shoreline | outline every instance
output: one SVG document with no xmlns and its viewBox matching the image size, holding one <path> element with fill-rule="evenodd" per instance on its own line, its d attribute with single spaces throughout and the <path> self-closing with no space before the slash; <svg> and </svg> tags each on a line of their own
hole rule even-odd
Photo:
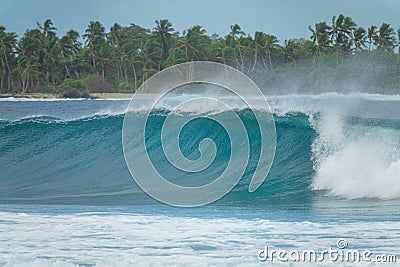
<svg viewBox="0 0 400 267">
<path fill-rule="evenodd" d="M 58 94 L 36 93 L 30 93 L 18 94 L 4 93 L 0 93 L 0 98 L 17 98 L 38 99 L 74 99 L 72 98 L 66 98 L 61 95 L 63 94 Z M 94 93 L 90 94 L 90 98 L 95 99 L 128 99 L 132 98 L 133 94 L 134 93 Z"/>
</svg>

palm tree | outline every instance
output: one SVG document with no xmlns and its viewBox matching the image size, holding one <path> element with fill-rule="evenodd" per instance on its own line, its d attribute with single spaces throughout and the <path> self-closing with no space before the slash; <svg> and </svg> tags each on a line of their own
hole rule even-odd
<svg viewBox="0 0 400 267">
<path fill-rule="evenodd" d="M 279 47 L 279 41 L 276 36 L 267 34 L 265 37 L 265 43 L 263 48 L 268 59 L 271 70 L 273 70 L 272 62 L 271 57 L 273 50 Z"/>
<path fill-rule="evenodd" d="M 311 39 L 313 43 L 317 45 L 317 48 L 316 55 L 320 54 L 323 50 L 325 48 L 330 46 L 331 41 L 329 38 L 329 36 L 331 28 L 332 27 L 328 26 L 326 22 L 320 22 L 315 24 L 315 28 L 313 29 L 310 24 L 309 29 L 312 33 Z"/>
<path fill-rule="evenodd" d="M 299 55 L 299 51 L 298 46 L 299 46 L 296 40 L 292 39 L 288 39 L 290 40 L 285 40 L 284 45 L 285 43 L 284 50 L 284 55 L 286 59 L 293 63 L 295 62 Z"/>
<path fill-rule="evenodd" d="M 353 32 L 353 39 L 356 51 L 357 50 L 362 50 L 364 46 L 365 48 L 366 46 L 366 31 L 365 29 L 361 27 L 357 27 Z"/>
<path fill-rule="evenodd" d="M 123 37 L 125 41 L 123 46 L 124 52 L 125 50 L 128 56 L 126 59 L 127 63 L 131 66 L 134 78 L 134 90 L 136 91 L 138 84 L 138 76 L 139 74 L 137 70 L 143 69 L 143 67 L 139 65 L 144 62 L 144 58 L 148 53 L 145 51 L 143 54 L 143 48 L 148 41 L 149 37 L 149 30 L 145 29 L 138 25 L 132 24 L 128 27 L 124 28 L 124 33 Z M 156 53 L 150 52 L 151 56 Z"/>
<path fill-rule="evenodd" d="M 104 81 L 105 78 L 106 70 L 109 66 L 110 66 L 112 61 L 109 56 L 111 54 L 109 50 L 109 47 L 105 46 L 101 46 L 99 50 L 98 57 L 98 64 L 100 65 L 101 69 L 101 75 Z"/>
<path fill-rule="evenodd" d="M 61 55 L 63 65 L 66 72 L 64 78 L 71 78 L 72 76 L 68 66 L 74 59 L 73 59 L 79 51 L 81 47 L 81 45 L 79 41 L 78 42 L 79 37 L 79 33 L 73 30 L 69 30 L 58 42 L 58 48 Z"/>
<path fill-rule="evenodd" d="M 53 23 L 51 19 L 46 19 L 42 26 L 39 22 L 36 22 L 37 26 L 40 30 L 42 30 L 43 35 L 46 36 L 53 34 L 55 34 L 55 31 L 58 29 L 53 26 Z"/>
<path fill-rule="evenodd" d="M 110 43 L 111 47 L 113 51 L 117 56 L 116 64 L 117 66 L 118 74 L 118 79 L 119 81 L 120 77 L 124 75 L 123 73 L 127 74 L 126 73 L 125 60 L 126 62 L 126 54 L 123 48 L 123 37 L 122 35 L 123 27 L 117 23 L 113 23 L 115 24 L 110 28 L 110 32 L 107 34 L 107 38 Z M 128 83 L 128 78 L 126 74 L 125 77 L 126 83 Z"/>
<path fill-rule="evenodd" d="M 40 31 L 42 35 L 40 39 L 42 43 L 39 50 L 40 56 L 40 66 L 41 70 L 45 72 L 45 83 L 52 82 L 53 86 L 55 86 L 55 76 L 57 71 L 58 63 L 60 57 L 58 51 L 58 38 L 56 34 L 57 28 L 54 27 L 51 19 L 46 19 L 42 26 L 39 22 L 36 22 L 38 31 Z"/>
<path fill-rule="evenodd" d="M 313 52 L 314 44 L 310 41 L 306 40 L 302 38 L 303 39 L 293 39 L 285 40 L 285 44 L 283 48 L 284 55 L 285 59 L 292 63 L 294 63 L 300 59 L 309 57 Z"/>
<path fill-rule="evenodd" d="M 378 34 L 375 38 L 376 38 L 375 41 L 377 45 L 377 49 L 381 51 L 386 51 L 390 52 L 394 49 L 396 41 L 395 36 L 395 31 L 391 26 L 390 28 L 390 24 L 384 23 L 379 27 Z"/>
<path fill-rule="evenodd" d="M 9 57 L 13 55 L 14 53 L 14 49 L 16 46 L 17 40 L 17 36 L 15 33 L 11 32 L 5 32 L 5 27 L 0 26 L 0 47 L 2 62 L 2 68 L 6 70 L 5 74 L 7 82 L 7 89 L 9 92 L 12 88 L 13 79 L 12 78 L 12 73 L 9 62 Z M 0 89 L 2 89 L 3 83 L 3 77 L 2 75 L 2 80 L 0 85 Z"/>
<path fill-rule="evenodd" d="M 335 41 L 335 46 L 337 51 L 338 50 L 339 40 L 339 34 L 341 31 L 341 27 L 343 23 L 344 19 L 344 15 L 340 14 L 336 19 L 336 16 L 333 16 L 332 21 L 331 31 L 329 33 L 331 36 L 331 40 L 332 42 Z"/>
<path fill-rule="evenodd" d="M 234 48 L 231 47 L 226 45 L 226 40 L 223 38 L 218 38 L 220 39 L 214 41 L 213 40 L 211 52 L 212 50 L 212 58 L 216 61 L 224 64 L 233 66 L 234 65 L 236 61 L 235 62 L 236 57 Z"/>
<path fill-rule="evenodd" d="M 105 29 L 103 25 L 100 22 L 96 21 L 90 21 L 88 27 L 85 31 L 85 34 L 82 36 L 86 39 L 85 43 L 89 46 L 90 51 L 90 55 L 92 59 L 92 65 L 95 70 L 96 66 L 96 59 L 98 55 L 101 46 L 103 46 L 105 42 Z"/>
<path fill-rule="evenodd" d="M 371 50 L 371 46 L 374 42 L 375 38 L 376 40 L 377 35 L 376 31 L 377 27 L 374 25 L 373 25 L 368 28 L 368 30 L 367 37 L 369 41 L 368 40 L 369 46 L 369 51 Z"/>
<path fill-rule="evenodd" d="M 254 37 L 254 61 L 252 70 L 254 71 L 257 64 L 257 60 L 260 56 L 260 51 L 262 51 L 262 48 L 265 44 L 265 33 L 257 31 L 256 30 Z"/>
<path fill-rule="evenodd" d="M 158 47 L 154 44 L 155 40 L 151 38 L 146 38 L 148 39 L 143 40 L 143 42 L 140 49 L 139 56 L 142 66 L 142 83 L 146 81 L 152 75 L 158 71 L 158 64 L 155 62 L 158 62 L 158 51 L 154 48 Z"/>
<path fill-rule="evenodd" d="M 40 81 L 40 77 L 37 75 L 46 71 L 45 69 L 40 69 L 41 61 L 42 60 L 41 55 L 42 43 L 40 37 L 44 36 L 39 30 L 35 29 L 33 30 L 27 31 L 24 35 L 19 41 L 16 48 L 18 55 L 17 61 L 16 70 L 19 75 L 21 86 L 21 93 L 25 93 L 25 92 L 29 87 L 29 85 L 33 85 L 34 76 L 36 76 L 38 85 Z"/>
<path fill-rule="evenodd" d="M 241 45 L 240 41 L 241 37 L 245 35 L 245 32 L 241 30 L 241 27 L 237 24 L 235 24 L 230 26 L 230 32 L 226 39 L 228 45 L 229 45 L 234 48 L 237 52 L 239 56 L 239 57 L 236 57 L 237 66 L 236 66 L 238 69 L 239 62 L 238 58 L 240 59 L 240 69 L 243 69 L 244 65 L 244 62 L 241 50 Z"/>
<path fill-rule="evenodd" d="M 340 14 L 337 18 L 333 15 L 332 21 L 332 25 L 330 33 L 332 42 L 334 42 L 334 44 L 336 49 L 336 53 L 338 56 L 340 52 L 350 52 L 351 44 L 351 34 L 353 30 L 354 30 L 356 25 L 350 17 L 346 17 L 342 14 Z"/>
<path fill-rule="evenodd" d="M 163 19 L 159 20 L 155 20 L 156 26 L 154 29 L 154 33 L 157 39 L 160 44 L 160 53 L 159 70 L 161 70 L 162 64 L 162 60 L 168 57 L 168 53 L 170 46 L 171 42 L 171 38 L 175 30 L 172 26 L 172 23 L 170 22 L 166 19 Z"/>
<path fill-rule="evenodd" d="M 169 51 L 169 55 L 167 59 L 167 64 L 173 66 L 182 63 L 185 61 L 185 53 L 181 50 L 183 49 L 177 48 L 171 48 Z"/>
<path fill-rule="evenodd" d="M 205 49 L 211 43 L 211 39 L 205 34 L 207 32 L 201 27 L 203 26 L 196 25 L 183 32 L 183 37 L 177 40 L 180 45 L 178 47 L 185 53 L 185 57 L 186 61 L 190 61 L 202 59 L 206 59 L 206 53 Z"/>
<path fill-rule="evenodd" d="M 46 62 L 45 53 L 49 52 L 45 48 L 45 43 L 43 39 L 44 37 L 42 33 L 39 29 L 35 29 L 31 30 L 27 30 L 17 44 L 16 51 L 18 54 L 17 65 L 19 75 L 20 74 L 22 89 L 23 92 L 29 88 L 29 79 L 32 87 L 34 78 L 36 78 L 36 86 L 40 85 L 41 81 L 47 83 L 49 76 L 49 70 L 48 66 L 49 62 Z M 41 76 L 44 76 L 44 79 L 41 79 Z"/>
<path fill-rule="evenodd" d="M 398 45 L 397 43 L 398 48 L 398 52 L 400 55 L 400 29 L 397 30 L 398 40 Z"/>
</svg>

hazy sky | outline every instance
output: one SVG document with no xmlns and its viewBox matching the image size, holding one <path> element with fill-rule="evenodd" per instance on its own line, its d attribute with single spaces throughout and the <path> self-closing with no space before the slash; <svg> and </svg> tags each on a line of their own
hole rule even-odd
<svg viewBox="0 0 400 267">
<path fill-rule="evenodd" d="M 342 13 L 351 17 L 361 26 L 366 27 L 372 24 L 379 25 L 383 22 L 387 22 L 396 28 L 400 28 L 400 0 L 240 0 L 199 0 L 195 1 L 187 0 L 145 0 L 141 1 L 131 0 L 25 0 L 1 0 L 0 7 L 0 25 L 6 26 L 7 30 L 16 32 L 21 36 L 26 29 L 36 27 L 36 21 L 42 22 L 48 18 L 52 19 L 60 35 L 72 28 L 82 33 L 90 20 L 98 20 L 103 23 L 107 30 L 115 21 L 125 26 L 134 23 L 147 28 L 153 28 L 155 19 L 168 18 L 173 24 L 174 28 L 180 32 L 189 27 L 198 24 L 203 26 L 209 34 L 214 33 L 221 35 L 226 35 L 231 24 L 238 23 L 246 33 L 254 34 L 255 31 L 259 30 L 276 35 L 282 41 L 288 38 L 310 37 L 308 25 L 324 20 L 330 22 L 333 15 Z"/>
</svg>

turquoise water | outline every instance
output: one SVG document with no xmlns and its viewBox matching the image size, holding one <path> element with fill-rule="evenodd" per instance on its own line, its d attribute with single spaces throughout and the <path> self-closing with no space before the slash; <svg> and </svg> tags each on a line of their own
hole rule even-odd
<svg viewBox="0 0 400 267">
<path fill-rule="evenodd" d="M 143 192 L 134 182 L 125 163 L 121 143 L 123 113 L 129 101 L 123 100 L 34 101 L 7 99 L 0 102 L 0 265 L 10 266 L 55 265 L 63 266 L 156 265 L 228 265 L 258 266 L 269 264 L 258 260 L 256 253 L 266 245 L 279 249 L 310 249 L 321 250 L 336 246 L 338 238 L 345 238 L 352 249 L 370 250 L 378 254 L 399 255 L 400 235 L 400 200 L 400 98 L 396 96 L 327 94 L 315 96 L 273 96 L 268 99 L 274 114 L 277 133 L 276 156 L 268 177 L 257 191 L 249 193 L 247 188 L 258 160 L 259 136 L 251 111 L 238 105 L 237 113 L 246 125 L 251 143 L 251 153 L 245 173 L 233 191 L 209 206 L 188 209 L 172 207 L 157 202 Z M 198 143 L 205 138 L 212 138 L 217 146 L 216 158 L 206 173 L 189 175 L 170 167 L 160 149 L 160 139 L 150 139 L 150 156 L 159 171 L 165 173 L 170 180 L 180 185 L 198 185 L 210 182 L 222 173 L 230 156 L 229 143 L 222 127 L 202 118 L 182 132 L 181 152 L 190 159 L 199 158 Z M 170 108 L 177 99 L 171 98 L 164 108 L 152 113 L 148 130 L 150 136 L 156 136 Z M 195 117 L 205 112 L 193 106 L 193 110 L 184 110 L 180 115 Z M 206 117 L 224 117 L 224 110 L 207 111 Z M 143 110 L 138 107 L 137 116 L 144 116 Z M 365 263 L 347 263 L 348 267 Z M 346 263 L 329 263 L 332 267 Z M 277 266 L 291 264 L 276 262 Z M 263 110 L 257 110 L 262 116 Z"/>
</svg>

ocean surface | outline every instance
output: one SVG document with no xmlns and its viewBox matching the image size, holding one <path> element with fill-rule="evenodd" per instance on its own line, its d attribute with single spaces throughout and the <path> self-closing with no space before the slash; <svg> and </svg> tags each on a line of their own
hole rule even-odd
<svg viewBox="0 0 400 267">
<path fill-rule="evenodd" d="M 130 100 L 56 100 L 0 99 L 0 266 L 271 266 L 395 266 L 400 263 L 381 263 L 375 256 L 393 256 L 400 262 L 400 96 L 357 94 L 343 95 L 333 94 L 268 96 L 276 127 L 276 151 L 271 170 L 260 188 L 251 194 L 247 189 L 258 158 L 251 155 L 242 178 L 232 191 L 214 203 L 199 208 L 181 208 L 165 205 L 148 196 L 134 181 L 125 162 L 121 138 L 124 114 Z M 175 182 L 182 185 L 207 184 L 220 175 L 230 158 L 229 144 L 221 127 L 206 120 L 197 120 L 195 126 L 188 127 L 182 134 L 181 148 L 183 154 L 192 159 L 199 157 L 198 143 L 206 137 L 215 141 L 217 149 L 216 159 L 206 173 L 189 177 L 164 166 L 166 160 L 157 144 L 150 145 L 149 151 L 155 164 Z M 266 249 L 293 251 L 338 249 L 338 239 L 346 242 L 346 249 L 372 252 L 372 262 L 349 262 L 342 260 L 325 260 L 317 263 L 308 261 L 280 261 L 276 258 L 263 261 L 259 259 L 259 251 Z M 246 126 L 251 144 L 250 152 L 256 152 L 260 145 L 252 111 L 238 104 L 235 111 Z M 168 99 L 153 113 L 147 130 L 155 135 L 176 101 L 181 101 L 185 96 L 176 96 Z M 187 106 L 178 115 L 195 118 L 199 116 L 224 119 L 225 111 L 222 107 Z M 146 116 L 142 106 L 137 108 L 135 116 Z"/>
</svg>

